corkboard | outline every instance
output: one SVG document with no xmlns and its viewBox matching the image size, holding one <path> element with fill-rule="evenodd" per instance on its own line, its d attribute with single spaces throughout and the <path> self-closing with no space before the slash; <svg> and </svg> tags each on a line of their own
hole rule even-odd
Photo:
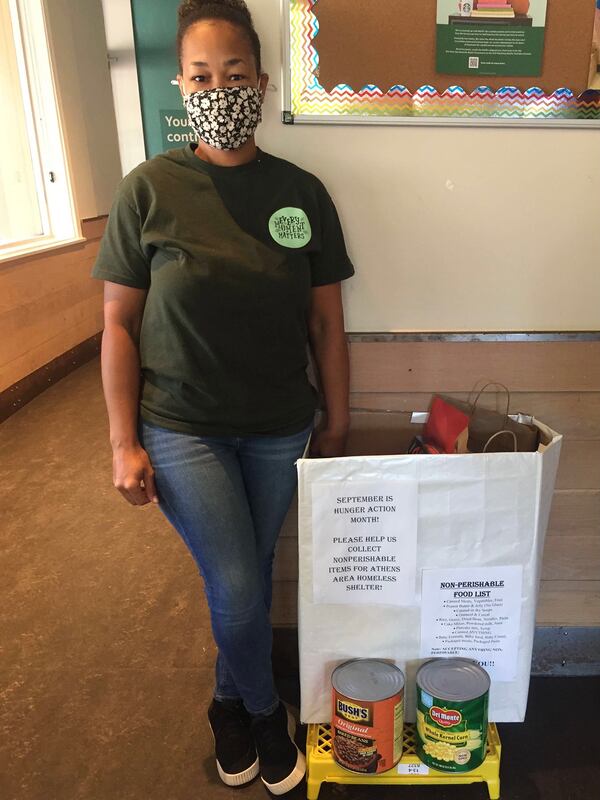
<svg viewBox="0 0 600 800">
<path fill-rule="evenodd" d="M 495 89 L 508 85 L 524 90 L 536 85 L 549 94 L 561 87 L 569 88 L 578 96 L 587 86 L 594 20 L 595 0 L 548 0 L 542 76 L 532 78 L 475 76 L 441 74 L 436 72 L 436 0 L 379 0 L 370 4 L 353 0 L 319 0 L 313 8 L 319 23 L 319 32 L 314 42 L 319 56 L 319 82 L 328 92 L 339 84 L 347 84 L 357 91 L 367 84 L 374 84 L 384 91 L 396 84 L 404 85 L 413 93 L 422 85 L 432 85 L 440 92 L 456 84 L 469 91 L 485 84 Z"/>
</svg>

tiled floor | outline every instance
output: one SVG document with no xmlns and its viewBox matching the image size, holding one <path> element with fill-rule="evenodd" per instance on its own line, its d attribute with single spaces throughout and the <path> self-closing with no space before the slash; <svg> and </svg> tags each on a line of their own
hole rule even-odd
<svg viewBox="0 0 600 800">
<path fill-rule="evenodd" d="M 133 509 L 120 499 L 111 486 L 109 450 L 97 360 L 70 375 L 0 426 L 0 589 L 0 800 L 206 800 L 267 798 L 260 781 L 242 790 L 231 790 L 218 783 L 204 711 L 210 699 L 214 653 L 200 579 L 184 546 L 155 508 Z M 526 725 L 501 725 L 503 747 L 502 800 L 593 800 L 600 795 L 600 679 L 534 679 Z M 336 787 L 324 786 L 319 799 L 378 800 L 468 800 L 488 797 L 484 786 L 413 788 Z M 297 701 L 298 683 L 291 674 L 279 678 L 283 698 Z M 288 796 L 296 800 L 306 795 L 302 786 Z"/>
</svg>

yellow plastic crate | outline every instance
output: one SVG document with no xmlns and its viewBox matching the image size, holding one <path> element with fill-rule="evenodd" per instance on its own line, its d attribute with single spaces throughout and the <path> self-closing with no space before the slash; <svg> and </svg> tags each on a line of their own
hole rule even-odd
<svg viewBox="0 0 600 800">
<path fill-rule="evenodd" d="M 307 769 L 307 800 L 317 800 L 323 781 L 341 784 L 403 785 L 414 784 L 424 785 L 443 784 L 468 784 L 476 782 L 486 782 L 491 800 L 498 800 L 500 793 L 500 782 L 499 775 L 501 751 L 501 745 L 496 725 L 491 722 L 488 727 L 487 749 L 486 757 L 481 766 L 468 773 L 452 774 L 429 769 L 428 774 L 399 774 L 398 767 L 403 764 L 403 770 L 424 768 L 416 753 L 414 725 L 405 723 L 403 734 L 403 755 L 398 765 L 392 769 L 376 775 L 367 775 L 351 772 L 338 765 L 333 759 L 331 726 L 327 724 L 312 724 L 308 726 L 306 755 Z"/>
</svg>

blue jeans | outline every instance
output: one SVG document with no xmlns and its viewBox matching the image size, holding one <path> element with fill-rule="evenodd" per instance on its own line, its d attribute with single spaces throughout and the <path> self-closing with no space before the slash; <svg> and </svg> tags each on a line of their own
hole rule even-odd
<svg viewBox="0 0 600 800">
<path fill-rule="evenodd" d="M 272 633 L 269 616 L 272 593 L 272 565 L 276 541 L 296 487 L 295 461 L 302 455 L 312 427 L 292 436 L 207 437 L 180 433 L 142 423 L 139 438 L 153 465 L 160 508 L 184 540 L 204 580 L 214 637 L 218 647 L 215 699 L 241 699 L 250 714 L 268 714 L 275 710 L 279 702 L 273 679 L 271 661 Z"/>
</svg>

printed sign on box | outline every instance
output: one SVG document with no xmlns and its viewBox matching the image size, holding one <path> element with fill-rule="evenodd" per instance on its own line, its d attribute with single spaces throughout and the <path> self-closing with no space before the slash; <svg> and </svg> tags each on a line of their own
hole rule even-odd
<svg viewBox="0 0 600 800">
<path fill-rule="evenodd" d="M 314 548 L 313 581 L 314 603 L 325 603 L 409 605 L 414 604 L 416 568 L 416 536 L 417 482 L 412 480 L 396 480 L 374 483 L 337 482 L 314 485 L 312 493 L 313 507 L 313 529 L 323 532 L 318 547 Z"/>
<path fill-rule="evenodd" d="M 516 678 L 520 625 L 523 570 L 521 565 L 509 566 L 423 570 L 421 617 L 421 658 L 458 656 L 474 659 L 497 681 L 512 681 Z"/>
</svg>

